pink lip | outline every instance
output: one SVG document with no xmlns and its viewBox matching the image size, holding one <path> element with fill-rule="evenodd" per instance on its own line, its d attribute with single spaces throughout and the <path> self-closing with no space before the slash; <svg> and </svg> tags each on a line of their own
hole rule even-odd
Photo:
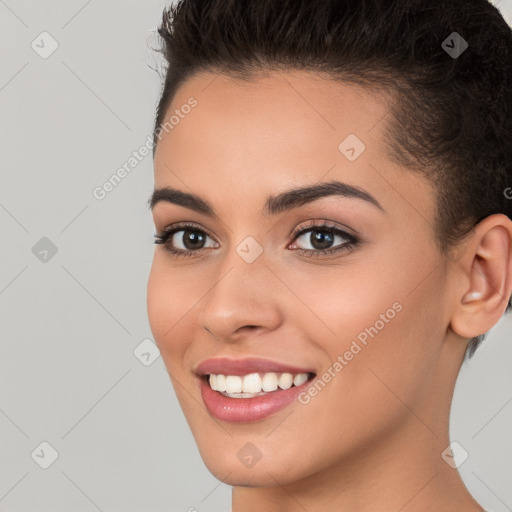
<svg viewBox="0 0 512 512">
<path fill-rule="evenodd" d="M 311 379 L 299 386 L 293 386 L 286 390 L 279 389 L 264 395 L 252 398 L 233 398 L 227 397 L 218 392 L 211 389 L 205 377 L 199 378 L 200 384 L 201 394 L 206 407 L 210 414 L 217 419 L 229 422 L 244 423 L 261 420 L 275 413 L 289 405 L 311 382 Z"/>
<path fill-rule="evenodd" d="M 255 358 L 247 358 L 238 360 L 223 357 L 208 359 L 201 362 L 195 370 L 198 375 L 220 374 L 227 375 L 236 375 L 240 376 L 252 373 L 267 373 L 271 372 L 280 373 L 290 373 L 294 374 L 305 373 L 314 373 L 311 369 L 301 368 L 274 361 Z"/>
</svg>

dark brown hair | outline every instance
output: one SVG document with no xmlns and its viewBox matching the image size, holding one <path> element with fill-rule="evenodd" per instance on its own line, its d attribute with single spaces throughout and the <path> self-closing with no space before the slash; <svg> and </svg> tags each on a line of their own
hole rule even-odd
<svg viewBox="0 0 512 512">
<path fill-rule="evenodd" d="M 434 183 L 438 192 L 434 230 L 439 247 L 447 256 L 479 221 L 492 214 L 503 213 L 512 219 L 512 200 L 507 192 L 512 185 L 512 31 L 496 7 L 485 0 L 181 0 L 164 10 L 161 24 L 158 28 L 165 62 L 165 78 L 156 113 L 153 152 L 158 141 L 157 131 L 178 88 L 191 76 L 202 71 L 222 73 L 248 80 L 259 74 L 274 70 L 307 70 L 339 81 L 386 92 L 393 98 L 384 132 L 391 160 L 407 168 L 423 174 Z M 486 333 L 469 341 L 466 358 L 471 357 Z M 450 51 L 465 50 L 459 55 Z M 458 44 L 467 41 L 467 48 Z M 512 307 L 509 299 L 506 311 Z"/>
</svg>

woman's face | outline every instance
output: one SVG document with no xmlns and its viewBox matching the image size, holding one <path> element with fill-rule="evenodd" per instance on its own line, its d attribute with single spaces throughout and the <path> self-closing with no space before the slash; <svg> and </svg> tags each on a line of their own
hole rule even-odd
<svg viewBox="0 0 512 512">
<path fill-rule="evenodd" d="M 181 196 L 160 194 L 152 206 L 156 232 L 177 228 L 164 243 L 156 245 L 148 287 L 148 311 L 151 328 L 187 420 L 206 465 L 214 475 L 233 485 L 282 485 L 317 474 L 378 453 L 401 433 L 399 449 L 409 450 L 418 430 L 430 435 L 420 418 L 427 424 L 441 398 L 432 393 L 436 371 L 450 322 L 449 292 L 452 272 L 434 243 L 435 194 L 425 179 L 390 162 L 384 149 L 383 129 L 388 119 L 385 98 L 304 72 L 289 72 L 245 82 L 214 74 L 195 75 L 178 90 L 165 120 L 174 115 L 170 129 L 162 132 L 155 156 L 155 189 L 170 188 L 181 192 Z M 228 377 L 215 377 L 214 387 L 227 386 L 227 391 L 274 389 L 254 398 L 233 398 L 211 389 L 207 381 L 209 373 Z M 337 182 L 330 187 L 279 200 L 290 191 Z M 289 386 L 296 375 L 306 373 L 310 380 L 301 384 Z M 203 201 L 194 203 L 189 194 Z"/>
</svg>

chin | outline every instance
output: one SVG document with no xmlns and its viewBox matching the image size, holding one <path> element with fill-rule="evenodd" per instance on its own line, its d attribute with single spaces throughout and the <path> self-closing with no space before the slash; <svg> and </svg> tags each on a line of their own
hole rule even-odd
<svg viewBox="0 0 512 512">
<path fill-rule="evenodd" d="M 276 447 L 258 443 L 259 449 L 256 454 L 254 445 L 245 439 L 238 440 L 236 435 L 223 443 L 215 444 L 206 436 L 198 445 L 199 451 L 204 464 L 213 476 L 225 483 L 232 486 L 253 487 L 272 487 L 278 485 L 285 485 L 301 479 L 308 475 L 302 474 L 303 468 L 297 458 L 297 452 L 290 453 L 286 450 L 281 451 Z"/>
<path fill-rule="evenodd" d="M 273 468 L 263 464 L 259 468 L 258 465 L 251 468 L 244 467 L 242 464 L 232 461 L 223 463 L 218 461 L 209 461 L 202 458 L 207 468 L 213 476 L 224 483 L 232 486 L 249 487 L 272 487 L 278 485 L 286 485 L 296 480 L 296 478 L 283 468 Z"/>
</svg>

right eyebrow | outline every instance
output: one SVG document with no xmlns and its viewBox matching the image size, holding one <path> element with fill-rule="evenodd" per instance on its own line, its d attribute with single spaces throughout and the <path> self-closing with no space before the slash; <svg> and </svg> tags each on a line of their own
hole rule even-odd
<svg viewBox="0 0 512 512">
<path fill-rule="evenodd" d="M 211 217 L 217 216 L 212 206 L 206 201 L 194 194 L 180 191 L 180 190 L 169 187 L 162 187 L 154 190 L 147 203 L 152 210 L 157 203 L 162 202 L 166 202 L 188 208 Z"/>
</svg>

